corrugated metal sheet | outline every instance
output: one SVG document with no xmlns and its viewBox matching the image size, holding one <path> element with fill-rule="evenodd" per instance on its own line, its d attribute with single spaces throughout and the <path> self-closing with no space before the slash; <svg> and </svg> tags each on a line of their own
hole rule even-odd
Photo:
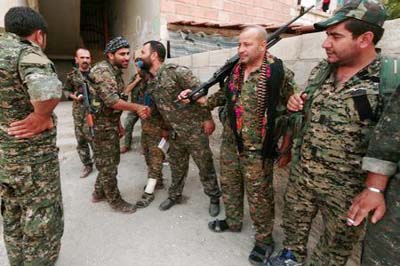
<svg viewBox="0 0 400 266">
<path fill-rule="evenodd" d="M 240 32 L 248 24 L 221 24 L 204 22 L 200 23 L 192 21 L 177 21 L 175 22 L 168 23 L 170 50 L 170 56 L 173 58 L 214 50 L 237 47 L 238 36 Z M 269 32 L 273 32 L 280 27 L 280 25 L 268 24 L 259 24 L 262 26 Z M 292 35 L 296 33 L 291 28 L 299 24 L 292 24 L 286 33 Z"/>
<path fill-rule="evenodd" d="M 218 35 L 207 35 L 201 32 L 195 33 L 186 33 L 182 31 L 169 31 L 170 51 L 171 58 L 184 56 L 208 51 L 236 47 L 238 38 L 236 37 L 226 37 Z"/>
</svg>

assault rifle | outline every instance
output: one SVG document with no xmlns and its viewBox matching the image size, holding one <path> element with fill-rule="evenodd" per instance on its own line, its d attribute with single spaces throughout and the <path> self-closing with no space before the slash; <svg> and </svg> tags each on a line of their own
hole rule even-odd
<svg viewBox="0 0 400 266">
<path fill-rule="evenodd" d="M 94 126 L 93 117 L 94 111 L 90 104 L 90 97 L 87 83 L 85 82 L 84 82 L 82 87 L 83 101 L 84 106 L 86 110 L 86 117 L 87 123 L 89 127 L 89 131 L 92 137 L 94 136 Z"/>
<path fill-rule="evenodd" d="M 187 95 L 186 99 L 190 99 L 192 102 L 207 94 L 210 87 L 211 87 L 217 83 L 223 83 L 226 77 L 230 74 L 234 67 L 239 61 L 239 57 L 236 53 L 236 55 L 227 60 L 227 62 L 221 68 L 217 70 L 209 80 L 202 84 L 198 88 L 194 89 L 191 93 Z M 288 29 L 290 25 L 307 13 L 315 6 L 313 5 L 307 9 L 299 15 L 290 21 L 268 36 L 267 41 L 267 48 L 271 47 L 281 40 L 280 35 Z"/>
</svg>

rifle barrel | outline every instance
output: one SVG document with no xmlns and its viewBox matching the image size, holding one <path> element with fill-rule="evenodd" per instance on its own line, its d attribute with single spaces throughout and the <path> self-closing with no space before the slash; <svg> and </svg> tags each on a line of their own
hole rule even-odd
<svg viewBox="0 0 400 266">
<path fill-rule="evenodd" d="M 199 98 L 207 94 L 208 93 L 208 89 L 217 83 L 224 80 L 226 76 L 228 76 L 234 67 L 238 63 L 239 59 L 238 53 L 227 60 L 227 61 L 221 68 L 217 70 L 209 80 L 203 83 L 197 88 L 192 91 L 189 95 L 187 95 L 186 99 L 190 99 L 191 101 L 195 101 Z M 280 35 L 286 31 L 291 24 L 310 11 L 314 6 L 313 4 L 303 12 L 282 26 L 274 32 L 268 36 L 267 41 L 267 48 L 269 48 L 281 40 Z M 175 100 L 175 102 L 179 102 L 179 100 Z"/>
</svg>

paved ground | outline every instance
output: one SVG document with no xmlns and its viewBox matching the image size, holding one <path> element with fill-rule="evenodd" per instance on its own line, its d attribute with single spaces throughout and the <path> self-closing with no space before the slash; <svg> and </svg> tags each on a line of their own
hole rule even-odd
<svg viewBox="0 0 400 266">
<path fill-rule="evenodd" d="M 92 173 L 86 180 L 78 178 L 82 168 L 75 149 L 76 144 L 74 136 L 70 102 L 63 102 L 55 109 L 59 119 L 58 142 L 60 149 L 61 174 L 64 206 L 65 210 L 65 231 L 62 242 L 62 249 L 57 266 L 184 266 L 231 266 L 250 265 L 246 259 L 253 244 L 253 233 L 246 206 L 244 225 L 241 233 L 229 233 L 215 234 L 208 230 L 207 223 L 211 218 L 208 214 L 208 199 L 202 191 L 197 169 L 192 161 L 184 192 L 186 202 L 165 212 L 158 211 L 158 204 L 168 196 L 165 189 L 157 192 L 155 201 L 148 207 L 133 214 L 122 214 L 114 212 L 106 203 L 91 203 L 90 198 L 97 172 Z M 146 168 L 144 159 L 140 152 L 139 137 L 139 124 L 135 127 L 133 151 L 122 155 L 118 175 L 119 187 L 124 198 L 132 203 L 139 198 L 146 183 Z M 282 235 L 279 225 L 282 202 L 282 193 L 286 182 L 287 170 L 276 172 L 275 187 L 277 194 L 277 217 L 274 235 L 279 247 Z M 210 141 L 216 158 L 218 160 L 219 136 L 221 130 L 219 126 Z M 2 238 L 0 238 L 0 266 L 8 265 L 7 259 Z M 168 185 L 170 182 L 169 167 L 165 166 L 164 175 Z M 311 247 L 317 236 L 317 230 L 313 231 Z M 1 222 L 0 234 L 3 228 Z M 222 212 L 220 218 L 224 217 Z"/>
</svg>

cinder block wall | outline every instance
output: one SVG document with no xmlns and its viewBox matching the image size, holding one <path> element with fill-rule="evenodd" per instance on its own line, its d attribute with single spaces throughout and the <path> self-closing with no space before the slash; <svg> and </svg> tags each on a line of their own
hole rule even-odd
<svg viewBox="0 0 400 266">
<path fill-rule="evenodd" d="M 312 68 L 321 60 L 326 57 L 325 52 L 321 47 L 323 41 L 325 37 L 325 32 L 308 34 L 284 39 L 270 49 L 270 52 L 283 60 L 287 67 L 295 72 L 295 79 L 299 86 L 303 88 L 306 84 L 308 76 Z M 194 74 L 200 78 L 200 80 L 205 81 L 210 78 L 215 71 L 226 62 L 227 59 L 234 55 L 238 51 L 235 49 L 221 50 L 206 52 L 178 58 L 168 59 L 168 61 L 187 66 L 193 70 Z M 382 49 L 382 54 L 400 56 L 400 43 L 399 39 L 400 33 L 400 19 L 385 22 L 385 33 L 381 41 L 379 42 L 378 47 Z"/>
<path fill-rule="evenodd" d="M 290 10 L 294 0 L 199 0 L 160 0 L 161 15 L 169 22 L 179 20 L 193 20 L 197 22 L 203 21 L 210 22 L 219 22 L 224 23 L 228 22 L 237 23 L 266 23 L 266 18 L 268 18 L 268 23 L 281 23 L 290 19 Z"/>
</svg>

